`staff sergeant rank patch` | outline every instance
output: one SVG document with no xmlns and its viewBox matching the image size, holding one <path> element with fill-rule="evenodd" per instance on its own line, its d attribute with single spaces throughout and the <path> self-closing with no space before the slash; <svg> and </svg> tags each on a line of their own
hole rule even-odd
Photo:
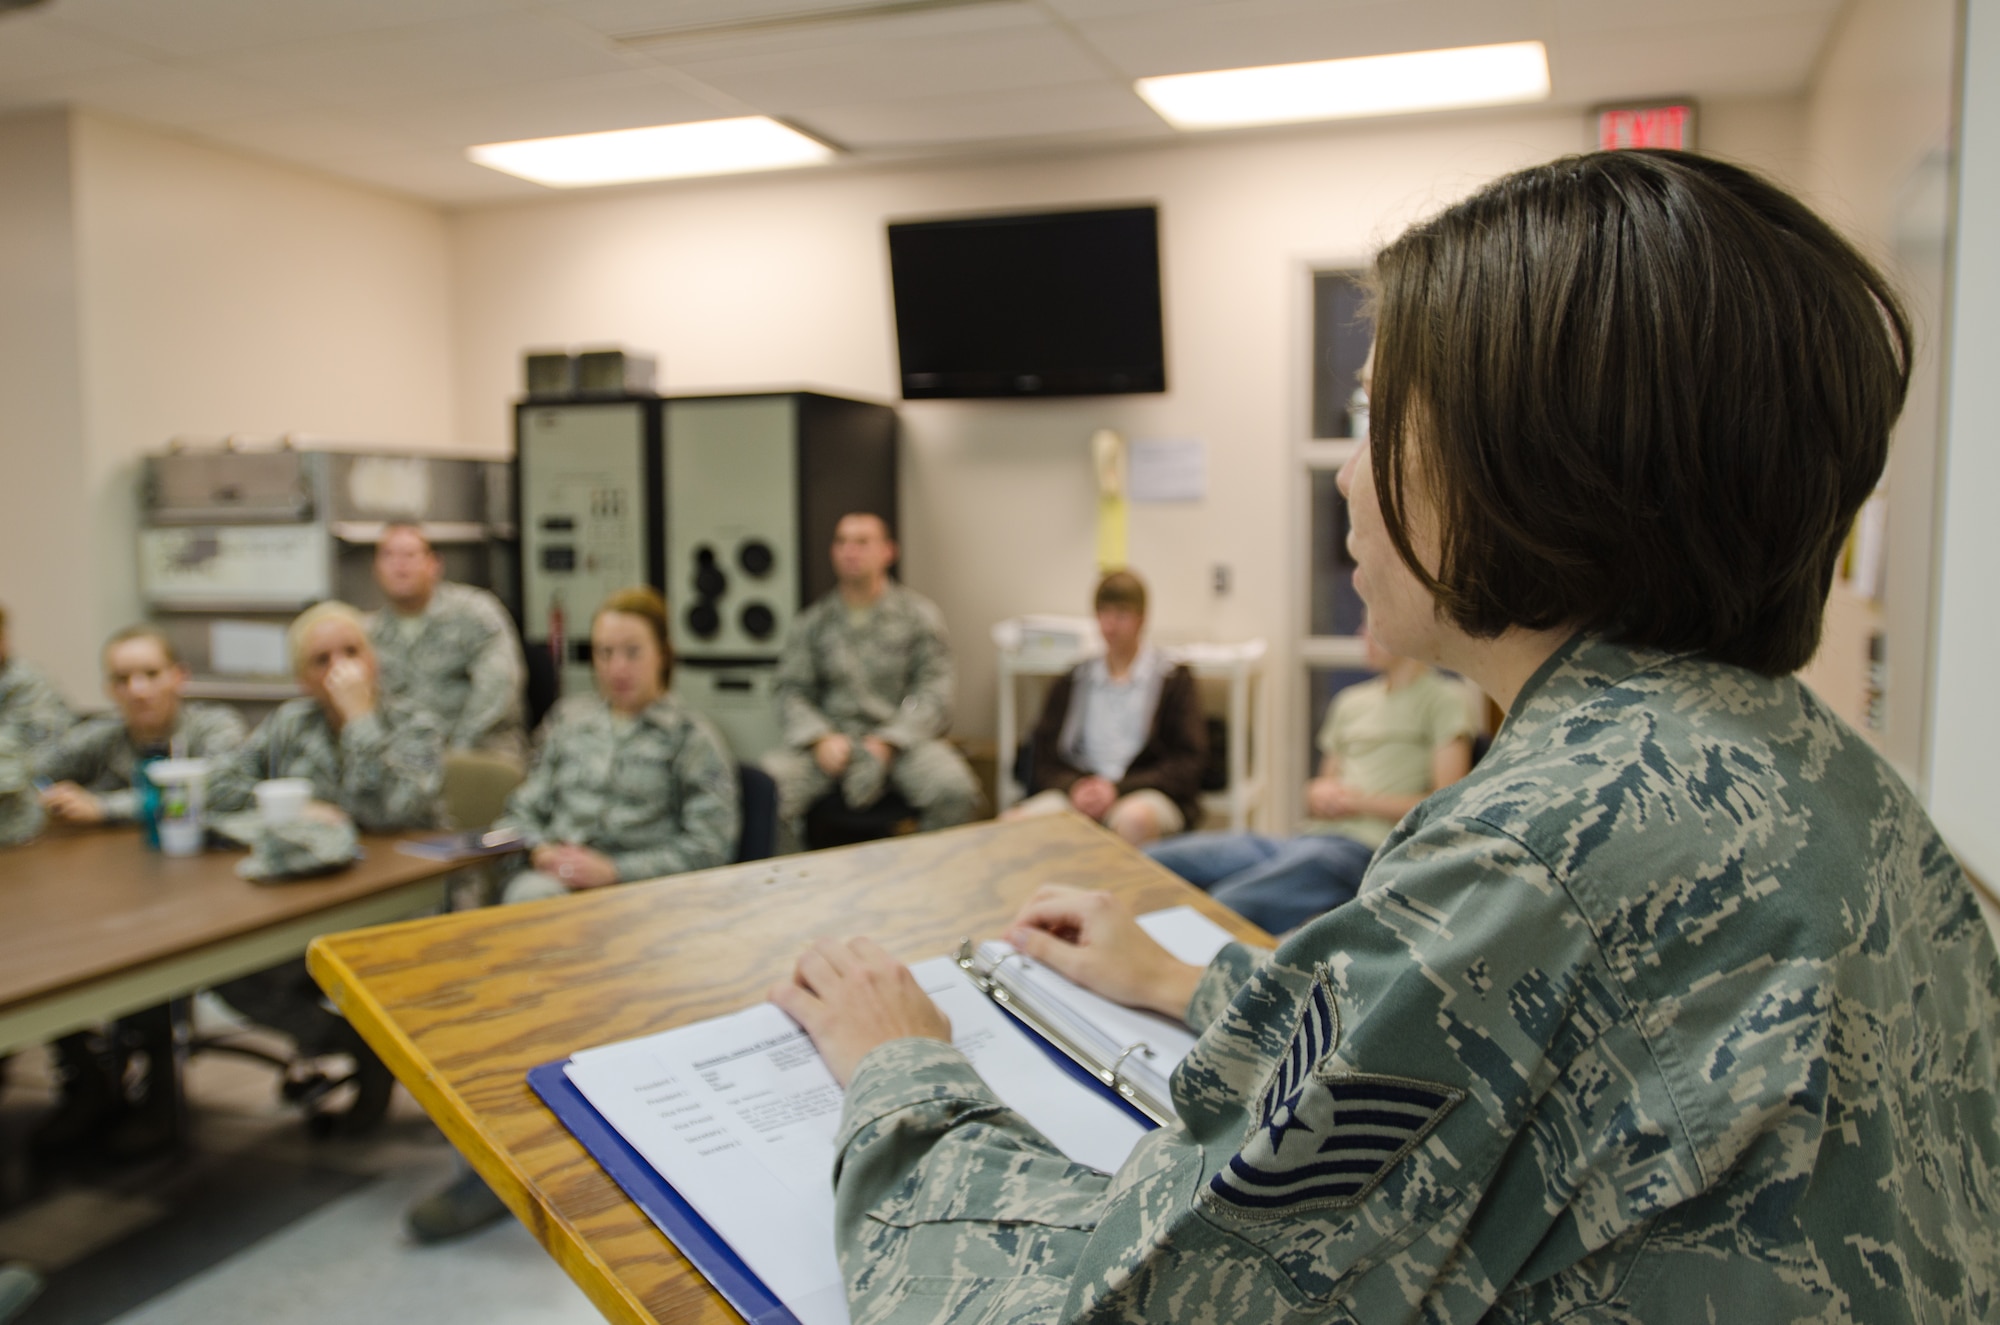
<svg viewBox="0 0 2000 1325">
<path fill-rule="evenodd" d="M 1308 1206 L 1340 1208 L 1356 1206 L 1466 1096 L 1463 1090 L 1407 1078 L 1322 1070 L 1341 1038 L 1338 1008 L 1323 966 L 1316 975 L 1300 1024 L 1262 1099 L 1259 1124 L 1251 1131 L 1239 1153 L 1210 1179 L 1210 1195 L 1246 1215 L 1275 1214 Z"/>
</svg>

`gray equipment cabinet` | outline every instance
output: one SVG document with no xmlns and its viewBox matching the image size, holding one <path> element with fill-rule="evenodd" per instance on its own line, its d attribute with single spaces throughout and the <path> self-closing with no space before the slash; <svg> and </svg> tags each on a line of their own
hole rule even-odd
<svg viewBox="0 0 2000 1325">
<path fill-rule="evenodd" d="M 189 696 L 237 702 L 253 719 L 297 692 L 284 640 L 284 628 L 300 609 L 336 597 L 367 611 L 383 605 L 372 576 L 373 551 L 387 523 L 418 523 L 443 558 L 447 578 L 494 589 L 511 607 L 518 597 L 514 590 L 512 467 L 502 462 L 411 455 L 282 447 L 274 450 L 174 449 L 144 460 L 138 554 L 140 590 L 149 616 L 169 637 L 193 674 Z"/>
<path fill-rule="evenodd" d="M 586 693 L 591 685 L 588 637 L 590 614 L 609 592 L 639 582 L 661 589 L 668 603 L 677 663 L 674 689 L 684 704 L 715 722 L 739 760 L 752 760 L 779 742 L 772 680 L 785 636 L 800 609 L 834 588 L 829 554 L 834 524 L 849 511 L 872 511 L 895 525 L 897 514 L 897 418 L 891 406 L 801 390 L 759 393 L 522 404 L 517 409 L 520 575 L 531 671 L 547 675 L 559 639 L 561 693 Z"/>
</svg>

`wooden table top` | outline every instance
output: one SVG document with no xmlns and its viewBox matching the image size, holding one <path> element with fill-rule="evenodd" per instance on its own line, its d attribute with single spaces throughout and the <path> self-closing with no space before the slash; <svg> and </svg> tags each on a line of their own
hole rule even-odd
<svg viewBox="0 0 2000 1325">
<path fill-rule="evenodd" d="M 317 879 L 262 885 L 239 878 L 234 871 L 244 852 L 211 850 L 195 857 L 173 858 L 145 848 L 135 826 L 56 830 L 30 843 L 0 851 L 0 1009 L 87 984 L 107 976 L 232 939 L 438 875 L 455 867 L 394 851 L 395 837 L 363 835 L 366 857 L 347 870 Z"/>
<path fill-rule="evenodd" d="M 450 915 L 322 937 L 308 951 L 314 975 L 439 1125 L 611 1321 L 640 1325 L 670 1321 L 732 1322 L 739 1319 L 535 1096 L 523 1078 L 529 1069 L 580 1050 L 733 1011 L 759 1001 L 811 938 L 829 934 L 868 934 L 911 962 L 954 951 L 960 938 L 993 936 L 1040 884 L 1061 883 L 1123 892 L 1140 912 L 1191 902 L 1239 937 L 1268 944 L 1264 934 L 1103 831 L 1071 815 L 1013 823 L 981 825 L 724 868 L 540 902 Z"/>
</svg>

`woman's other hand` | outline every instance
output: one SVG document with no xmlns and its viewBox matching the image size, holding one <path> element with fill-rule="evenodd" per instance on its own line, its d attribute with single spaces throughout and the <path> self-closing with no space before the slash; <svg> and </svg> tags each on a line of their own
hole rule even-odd
<svg viewBox="0 0 2000 1325">
<path fill-rule="evenodd" d="M 920 1036 L 950 1042 L 950 1022 L 917 983 L 911 971 L 870 938 L 819 939 L 800 956 L 790 979 L 775 984 L 766 996 L 806 1030 L 837 1081 L 845 1088 L 862 1058 L 875 1047 L 897 1039 Z"/>
<path fill-rule="evenodd" d="M 1048 884 L 1036 892 L 1011 923 L 1004 937 L 1015 947 L 1077 983 L 1119 1003 L 1153 1011 L 1184 1020 L 1204 968 L 1181 962 L 1140 928 L 1127 903 L 1109 893 Z"/>
</svg>

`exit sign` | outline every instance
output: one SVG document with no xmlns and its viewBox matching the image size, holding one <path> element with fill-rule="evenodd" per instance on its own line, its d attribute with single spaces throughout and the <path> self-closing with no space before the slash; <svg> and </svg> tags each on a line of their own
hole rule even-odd
<svg viewBox="0 0 2000 1325">
<path fill-rule="evenodd" d="M 1600 108 L 1595 111 L 1595 146 L 1600 149 L 1657 148 L 1692 150 L 1695 145 L 1695 108 L 1690 101 L 1675 101 L 1651 105 Z"/>
</svg>

